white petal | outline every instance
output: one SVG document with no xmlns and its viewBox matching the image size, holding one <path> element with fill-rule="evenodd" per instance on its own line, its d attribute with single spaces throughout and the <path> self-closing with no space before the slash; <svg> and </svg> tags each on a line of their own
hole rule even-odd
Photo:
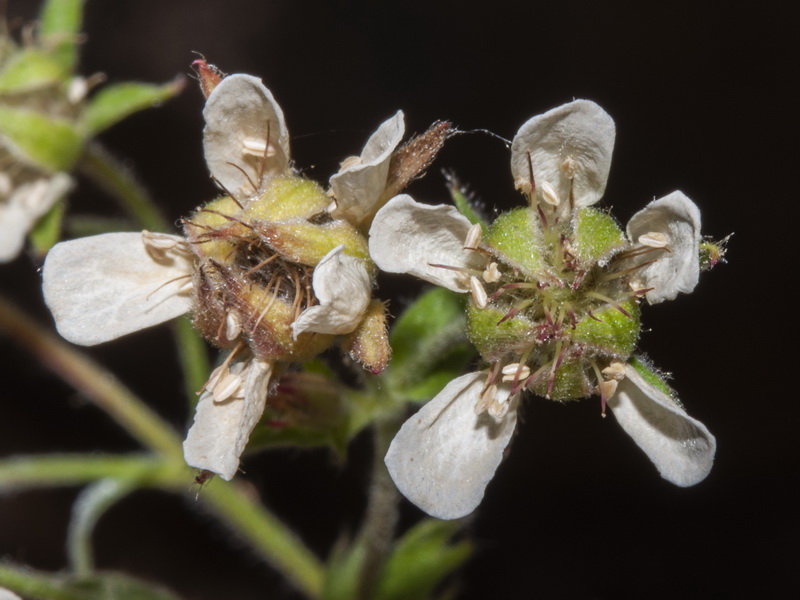
<svg viewBox="0 0 800 600">
<path fill-rule="evenodd" d="M 204 131 L 204 146 L 206 161 L 212 175 L 224 188 L 239 200 L 255 196 L 261 189 L 266 175 L 285 173 L 289 168 L 289 136 L 282 111 L 270 92 L 258 78 L 248 75 L 236 74 L 224 78 L 208 97 L 203 113 L 206 124 Z M 255 148 L 260 145 L 266 149 L 266 155 Z M 269 133 L 269 148 L 265 145 Z"/>
<path fill-rule="evenodd" d="M 58 173 L 52 177 L 40 179 L 15 187 L 6 201 L 0 200 L 0 262 L 6 262 L 15 258 L 22 248 L 25 238 L 32 227 L 55 203 L 69 191 L 73 184 L 72 179 L 64 173 Z"/>
<path fill-rule="evenodd" d="M 626 377 L 618 385 L 615 395 L 608 400 L 608 404 L 620 424 L 656 466 L 663 478 L 679 486 L 686 487 L 701 482 L 708 474 L 712 466 L 716 448 L 716 441 L 703 424 L 687 415 L 669 396 L 646 381 L 629 363 L 625 368 Z"/>
<path fill-rule="evenodd" d="M 23 600 L 19 596 L 14 593 L 6 588 L 0 587 L 0 600 Z"/>
<path fill-rule="evenodd" d="M 193 426 L 191 427 L 183 444 L 184 458 L 190 466 L 219 474 L 225 480 L 233 479 L 238 469 L 241 455 L 245 449 L 251 433 L 263 414 L 266 403 L 270 377 L 272 373 L 272 363 L 256 359 L 235 363 L 230 369 L 231 373 L 242 376 L 244 380 L 243 394 L 236 394 L 219 403 L 214 401 L 210 390 L 205 391 L 198 402 Z"/>
<path fill-rule="evenodd" d="M 352 332 L 362 319 L 371 299 L 372 284 L 364 260 L 343 254 L 344 246 L 340 245 L 329 252 L 320 262 L 314 270 L 312 279 L 314 292 L 320 303 L 303 311 L 292 325 L 294 340 L 301 332 L 308 331 L 330 334 L 343 334 Z"/>
<path fill-rule="evenodd" d="M 530 169 L 532 165 L 534 180 L 540 194 L 545 182 L 552 186 L 562 204 L 566 206 L 570 197 L 570 175 L 573 179 L 572 192 L 576 206 L 583 207 L 596 203 L 603 195 L 608 177 L 615 138 L 615 125 L 610 116 L 595 103 L 585 100 L 578 100 L 553 109 L 526 122 L 521 128 L 513 140 L 511 166 L 516 186 L 530 181 Z"/>
<path fill-rule="evenodd" d="M 80 345 L 95 345 L 169 320 L 191 310 L 191 301 L 186 290 L 193 268 L 190 256 L 179 252 L 167 253 L 163 260 L 157 262 L 146 250 L 140 233 L 110 233 L 59 243 L 48 254 L 43 269 L 43 288 L 45 300 L 54 317 L 58 331 L 67 340 Z M 185 246 L 183 239 L 172 235 L 179 247 Z"/>
<path fill-rule="evenodd" d="M 407 273 L 454 291 L 464 293 L 469 292 L 468 277 L 466 284 L 457 277 L 458 271 L 433 265 L 444 265 L 450 267 L 484 270 L 486 259 L 474 252 L 464 250 L 464 244 L 472 224 L 453 207 L 442 205 L 434 206 L 417 203 L 409 195 L 398 195 L 378 211 L 370 230 L 369 246 L 371 256 L 381 270 L 392 273 Z"/>
<path fill-rule="evenodd" d="M 390 475 L 401 492 L 412 502 L 429 515 L 442 519 L 455 519 L 471 513 L 478 505 L 483 497 L 485 489 L 502 460 L 505 449 L 513 434 L 516 423 L 516 405 L 502 419 L 496 419 L 486 412 L 476 415 L 475 410 L 486 377 L 485 373 L 478 372 L 462 376 L 454 380 L 404 424 L 392 442 L 385 459 Z"/>
<path fill-rule="evenodd" d="M 393 117 L 383 123 L 368 140 L 356 164 L 344 168 L 329 180 L 336 199 L 336 208 L 332 213 L 335 218 L 343 218 L 355 224 L 360 223 L 362 219 L 371 214 L 385 188 L 392 153 L 400 142 L 404 133 L 404 117 L 402 111 L 398 111 Z"/>
<path fill-rule="evenodd" d="M 652 260 L 653 255 L 657 257 L 656 262 L 643 268 L 639 274 L 645 288 L 655 288 L 646 294 L 647 300 L 652 304 L 674 299 L 679 292 L 691 293 L 699 281 L 699 250 L 701 222 L 699 208 L 679 190 L 666 196 L 652 202 L 632 217 L 627 227 L 628 236 L 634 243 L 640 236 L 652 233 L 662 234 L 667 239 L 667 250 L 652 254 L 643 255 L 642 260 Z"/>
</svg>

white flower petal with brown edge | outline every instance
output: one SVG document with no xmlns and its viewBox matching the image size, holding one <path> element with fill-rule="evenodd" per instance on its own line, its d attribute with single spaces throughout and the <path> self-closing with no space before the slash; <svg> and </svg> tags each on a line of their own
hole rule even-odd
<svg viewBox="0 0 800 600">
<path fill-rule="evenodd" d="M 550 198 L 551 203 L 557 197 L 562 205 L 568 206 L 571 191 L 576 206 L 585 207 L 596 203 L 604 193 L 609 171 L 615 139 L 615 126 L 613 120 L 603 109 L 593 102 L 585 100 L 577 100 L 532 118 L 521 127 L 512 143 L 511 167 L 516 187 L 524 188 L 529 184 L 532 171 L 538 195 L 548 188 L 547 183 L 556 195 Z"/>
<path fill-rule="evenodd" d="M 241 74 L 234 74 L 223 79 L 208 97 L 203 113 L 206 123 L 203 140 L 206 162 L 212 175 L 224 189 L 241 202 L 258 194 L 263 188 L 265 178 L 270 175 L 283 174 L 289 171 L 290 150 L 289 145 L 289 135 L 282 111 L 270 92 L 257 77 Z"/>
<path fill-rule="evenodd" d="M 484 495 L 485 489 L 503 459 L 504 451 L 512 437 L 516 424 L 516 400 L 504 417 L 497 419 L 486 412 L 476 415 L 475 411 L 486 377 L 486 372 L 476 372 L 456 378 L 403 425 L 391 444 L 385 459 L 390 474 L 398 488 L 408 499 L 429 515 L 442 519 L 455 519 L 469 514 L 477 507 Z M 508 386 L 502 386 L 498 394 L 508 394 Z"/>
<path fill-rule="evenodd" d="M 225 480 L 233 479 L 238 470 L 241 456 L 245 449 L 251 433 L 263 414 L 267 399 L 269 383 L 273 368 L 272 363 L 258 359 L 236 362 L 229 370 L 234 375 L 240 375 L 243 380 L 243 388 L 221 402 L 214 402 L 212 390 L 204 391 L 197 404 L 194 422 L 183 444 L 185 462 L 193 467 L 210 471 L 220 475 Z"/>
<path fill-rule="evenodd" d="M 53 315 L 59 333 L 66 339 L 74 343 L 88 346 L 98 344 L 169 320 L 189 311 L 192 305 L 187 286 L 191 281 L 193 263 L 188 252 L 169 252 L 160 260 L 156 260 L 147 252 L 140 232 L 106 234 L 62 242 L 53 247 L 47 256 L 43 269 L 43 289 L 45 301 Z M 184 239 L 171 235 L 179 246 L 185 246 Z"/>
<path fill-rule="evenodd" d="M 372 213 L 385 188 L 392 154 L 402 139 L 404 132 L 404 116 L 402 111 L 398 111 L 394 116 L 381 124 L 368 140 L 359 157 L 330 178 L 330 186 L 336 199 L 336 208 L 331 212 L 335 218 L 343 218 L 356 225 Z"/>
<path fill-rule="evenodd" d="M 0 262 L 7 262 L 15 258 L 22 249 L 26 236 L 35 223 L 60 199 L 69 192 L 73 184 L 71 177 L 63 173 L 58 173 L 51 177 L 40 179 L 19 185 L 11 191 L 9 197 L 5 200 L 0 199 Z M 13 184 L 9 179 L 9 185 Z"/>
<path fill-rule="evenodd" d="M 703 424 L 692 418 L 667 394 L 645 380 L 633 366 L 625 365 L 625 378 L 619 382 L 616 392 L 607 402 L 619 423 L 656 466 L 663 478 L 681 487 L 693 486 L 703 480 L 711 470 L 716 449 L 716 441 Z"/>
<path fill-rule="evenodd" d="M 344 254 L 344 246 L 340 245 L 329 252 L 316 267 L 313 273 L 312 283 L 315 295 L 320 303 L 303 311 L 292 325 L 294 340 L 301 333 L 308 331 L 335 335 L 349 333 L 356 329 L 363 317 L 371 299 L 372 283 L 364 260 Z"/>
<path fill-rule="evenodd" d="M 371 257 L 381 270 L 392 273 L 407 273 L 456 292 L 464 293 L 469 292 L 469 278 L 458 279 L 458 269 L 472 269 L 481 271 L 485 268 L 486 258 L 474 252 L 464 250 L 464 244 L 472 224 L 453 207 L 442 205 L 434 206 L 417 203 L 409 195 L 398 195 L 378 211 L 370 229 L 369 246 Z"/>
<path fill-rule="evenodd" d="M 690 294 L 699 282 L 699 252 L 701 221 L 700 212 L 696 205 L 679 190 L 652 202 L 632 217 L 627 227 L 628 238 L 634 243 L 642 236 L 649 236 L 654 233 L 660 234 L 657 239 L 666 238 L 666 249 L 643 255 L 640 260 L 643 262 L 655 258 L 655 262 L 642 268 L 637 275 L 644 288 L 654 288 L 645 295 L 650 305 L 673 299 L 681 292 Z"/>
</svg>

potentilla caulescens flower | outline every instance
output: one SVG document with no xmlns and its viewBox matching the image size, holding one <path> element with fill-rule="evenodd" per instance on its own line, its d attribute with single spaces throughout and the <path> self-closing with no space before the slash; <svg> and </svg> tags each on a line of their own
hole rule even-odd
<svg viewBox="0 0 800 600">
<path fill-rule="evenodd" d="M 23 27 L 20 44 L 11 36 L 3 15 L 0 19 L 0 263 L 14 259 L 23 247 L 26 237 L 42 217 L 72 189 L 73 181 L 70 175 L 86 146 L 97 134 L 129 115 L 173 95 L 183 87 L 180 81 L 163 86 L 127 83 L 105 86 L 97 94 L 88 94 L 104 77 L 97 75 L 87 78 L 76 75 L 81 6 L 69 0 L 46 0 L 38 24 Z M 44 247 L 54 241 L 39 241 Z"/>
<path fill-rule="evenodd" d="M 398 180 L 390 168 L 403 132 L 403 116 L 400 111 L 372 134 L 359 158 L 350 160 L 331 180 L 331 193 L 295 173 L 290 162 L 289 136 L 281 109 L 258 78 L 240 74 L 223 78 L 215 69 L 198 60 L 198 70 L 206 97 L 204 150 L 211 175 L 225 193 L 182 221 L 185 237 L 150 233 L 113 233 L 61 243 L 50 252 L 44 266 L 44 293 L 61 335 L 72 342 L 91 346 L 192 311 L 195 327 L 216 346 L 230 351 L 225 362 L 212 373 L 200 398 L 193 425 L 183 446 L 188 464 L 220 474 L 226 480 L 234 476 L 249 436 L 264 410 L 271 378 L 287 363 L 308 360 L 338 340 L 349 355 L 373 373 L 383 370 L 389 359 L 384 303 L 371 299 L 375 266 L 369 258 L 366 239 L 358 230 L 395 188 Z"/>
<path fill-rule="evenodd" d="M 680 191 L 654 201 L 632 218 L 625 234 L 607 212 L 593 208 L 605 190 L 615 136 L 613 121 L 597 104 L 579 99 L 525 122 L 513 141 L 511 164 L 516 187 L 526 196 L 529 205 L 500 215 L 489 227 L 473 224 L 452 207 L 419 204 L 406 194 L 393 198 L 377 213 L 370 232 L 370 252 L 376 264 L 387 272 L 412 274 L 456 292 L 471 294 L 467 312 L 468 336 L 482 356 L 487 368 L 455 379 L 405 423 L 391 444 L 385 460 L 395 484 L 412 502 L 433 516 L 450 520 L 470 513 L 479 503 L 515 430 L 517 408 L 524 392 L 562 401 L 600 395 L 603 415 L 607 404 L 623 428 L 653 461 L 663 477 L 681 487 L 696 484 L 709 474 L 715 451 L 715 439 L 702 424 L 688 416 L 658 374 L 634 355 L 639 334 L 639 303 L 645 297 L 651 305 L 693 291 L 699 277 L 700 217 L 697 207 Z"/>
</svg>

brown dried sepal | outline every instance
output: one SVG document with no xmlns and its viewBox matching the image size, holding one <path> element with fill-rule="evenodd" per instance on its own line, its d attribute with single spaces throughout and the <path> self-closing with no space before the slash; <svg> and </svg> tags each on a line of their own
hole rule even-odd
<svg viewBox="0 0 800 600">
<path fill-rule="evenodd" d="M 379 374 L 384 370 L 390 361 L 392 352 L 387 329 L 387 312 L 386 305 L 378 300 L 372 300 L 368 307 L 364 317 L 357 329 L 345 337 L 342 343 L 342 348 L 352 358 L 373 374 Z"/>
<path fill-rule="evenodd" d="M 208 63 L 202 59 L 193 61 L 192 66 L 197 74 L 201 90 L 205 98 L 208 98 L 213 90 L 226 75 L 214 65 Z"/>
<path fill-rule="evenodd" d="M 379 205 L 381 205 L 402 191 L 415 179 L 422 177 L 441 149 L 446 141 L 454 132 L 449 121 L 440 121 L 434 123 L 427 131 L 411 139 L 392 154 L 386 186 Z"/>
</svg>

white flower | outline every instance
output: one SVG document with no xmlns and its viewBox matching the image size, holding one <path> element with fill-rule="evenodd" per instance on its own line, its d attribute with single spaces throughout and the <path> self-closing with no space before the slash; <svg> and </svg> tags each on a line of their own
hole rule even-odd
<svg viewBox="0 0 800 600">
<path fill-rule="evenodd" d="M 36 222 L 58 201 L 66 195 L 73 185 L 72 179 L 66 173 L 57 173 L 51 176 L 44 176 L 28 181 L 20 182 L 16 177 L 0 171 L 0 262 L 6 262 L 15 258 L 22 248 L 27 234 Z"/>
<path fill-rule="evenodd" d="M 212 176 L 233 200 L 224 197 L 186 221 L 187 238 L 167 234 L 139 233 L 113 233 L 59 243 L 49 253 L 43 268 L 43 293 L 62 336 L 75 344 L 96 345 L 193 311 L 196 323 L 214 320 L 213 343 L 232 350 L 225 364 L 213 372 L 200 398 L 194 422 L 184 446 L 186 461 L 192 466 L 218 473 L 227 480 L 234 476 L 250 433 L 264 411 L 270 379 L 278 361 L 292 360 L 292 343 L 302 334 L 316 332 L 315 344 L 325 344 L 325 335 L 352 333 L 364 318 L 371 301 L 373 268 L 366 258 L 366 244 L 353 225 L 334 216 L 319 226 L 309 221 L 319 205 L 323 211 L 330 200 L 318 187 L 294 175 L 291 167 L 288 137 L 282 111 L 259 79 L 246 75 L 233 75 L 221 81 L 209 96 L 205 111 L 204 151 Z M 373 134 L 365 149 L 361 175 L 374 186 L 372 197 L 377 199 L 385 183 L 388 157 L 402 134 L 402 112 Z M 288 248 L 310 249 L 310 255 L 326 247 L 313 262 L 296 262 L 279 243 L 281 233 L 259 236 L 257 231 L 262 224 L 280 224 Z M 338 207 L 365 206 L 357 185 L 346 183 L 351 171 L 345 168 L 339 175 Z M 254 332 L 271 318 L 276 319 L 269 329 L 281 342 L 256 344 Z M 289 277 L 298 302 L 289 302 L 277 318 L 269 312 L 285 304 L 282 278 Z M 274 194 L 263 200 L 271 183 L 282 178 L 288 182 L 286 196 Z M 263 275 L 280 262 L 284 267 L 272 278 Z M 299 204 L 280 202 L 286 197 L 295 199 L 300 188 Z M 362 245 L 364 259 L 346 253 L 357 251 Z M 262 252 L 255 264 L 242 264 Z M 314 344 L 298 343 L 298 347 L 314 349 Z M 387 151 L 376 157 L 376 145 Z M 314 298 L 307 296 L 307 287 L 313 287 Z M 344 217 L 359 210 L 343 210 Z M 207 285 L 213 275 L 214 286 Z"/>
<path fill-rule="evenodd" d="M 653 304 L 692 291 L 698 280 L 700 221 L 698 208 L 679 191 L 649 204 L 631 219 L 626 238 L 607 214 L 590 208 L 603 196 L 616 134 L 613 121 L 598 105 L 580 99 L 525 122 L 513 142 L 511 164 L 516 187 L 526 195 L 531 207 L 500 215 L 481 243 L 481 230 L 452 207 L 423 205 L 404 195 L 393 198 L 376 215 L 370 231 L 370 255 L 382 271 L 409 273 L 450 290 L 471 295 L 468 334 L 491 369 L 457 378 L 403 425 L 386 455 L 387 466 L 400 491 L 430 515 L 447 519 L 468 515 L 479 503 L 513 433 L 519 396 L 525 389 L 562 401 L 598 393 L 623 427 L 648 456 L 665 479 L 683 487 L 698 483 L 710 472 L 716 441 L 703 425 L 685 414 L 656 375 L 631 356 L 639 333 L 637 299 L 644 295 Z"/>
</svg>

